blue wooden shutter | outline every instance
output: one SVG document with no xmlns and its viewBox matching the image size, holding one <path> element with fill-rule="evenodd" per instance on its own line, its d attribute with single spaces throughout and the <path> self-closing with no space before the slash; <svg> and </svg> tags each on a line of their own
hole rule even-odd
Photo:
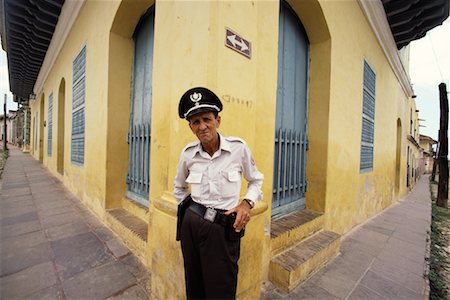
<svg viewBox="0 0 450 300">
<path fill-rule="evenodd" d="M 48 101 L 48 128 L 48 137 L 47 150 L 48 156 L 51 156 L 52 154 L 52 134 L 53 116 L 53 94 L 52 92 L 49 96 Z"/>
<path fill-rule="evenodd" d="M 84 46 L 73 62 L 72 100 L 72 124 L 71 147 L 71 161 L 80 164 L 84 164 L 85 131 L 85 90 L 86 82 L 85 84 L 86 58 L 86 46 Z"/>
<path fill-rule="evenodd" d="M 152 92 L 152 76 L 153 54 L 154 32 L 154 8 L 152 7 L 141 19 L 134 34 L 135 48 L 132 89 L 130 124 L 130 128 L 128 137 L 129 149 L 129 162 L 127 178 L 128 191 L 126 196 L 144 205 L 148 206 L 150 178 L 149 179 L 150 158 L 151 118 Z"/>
<path fill-rule="evenodd" d="M 305 204 L 304 197 L 306 190 L 306 170 L 307 132 L 307 104 L 308 82 L 309 52 L 309 43 L 304 29 L 298 17 L 284 0 L 281 5 L 279 24 L 278 76 L 275 143 L 274 172 L 272 210 L 272 215 L 274 216 L 290 212 L 290 211 L 303 208 Z"/>
<path fill-rule="evenodd" d="M 376 77 L 375 73 L 366 61 L 364 61 L 363 90 L 363 101 L 362 124 L 362 128 L 360 160 L 360 171 L 369 171 L 373 169 L 374 149 L 374 135 L 375 101 L 375 97 Z"/>
<path fill-rule="evenodd" d="M 36 112 L 34 132 L 34 149 L 37 150 L 37 146 L 38 142 L 37 143 L 38 134 L 37 136 L 38 128 L 39 128 L 38 125 L 39 124 L 38 119 L 38 112 Z"/>
</svg>

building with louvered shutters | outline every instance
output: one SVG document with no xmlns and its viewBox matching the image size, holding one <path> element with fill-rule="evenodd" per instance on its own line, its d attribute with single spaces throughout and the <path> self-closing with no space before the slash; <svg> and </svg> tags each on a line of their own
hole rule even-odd
<svg viewBox="0 0 450 300">
<path fill-rule="evenodd" d="M 436 153 L 437 147 L 433 145 L 438 145 L 438 142 L 432 138 L 428 136 L 420 134 L 419 139 L 419 143 L 421 147 L 420 168 L 421 174 L 431 174 L 433 169 L 434 159 L 435 157 L 436 159 Z"/>
<path fill-rule="evenodd" d="M 264 200 L 257 203 L 242 242 L 238 290 L 238 298 L 257 299 L 266 280 L 288 292 L 339 253 L 340 238 L 353 228 L 396 202 L 413 188 L 418 174 L 419 145 L 418 116 L 408 75 L 408 44 L 448 18 L 448 0 L 318 1 L 182 1 L 124 0 L 120 1 L 2 0 L 1 44 L 8 54 L 11 89 L 16 98 L 30 106 L 29 146 L 32 156 L 60 180 L 100 219 L 109 225 L 149 268 L 153 296 L 157 299 L 182 299 L 184 295 L 184 272 L 179 242 L 175 241 L 177 204 L 172 194 L 174 178 L 180 152 L 187 143 L 196 139 L 185 121 L 177 117 L 178 100 L 185 91 L 195 86 L 205 86 L 216 92 L 224 104 L 220 133 L 243 138 L 252 150 L 257 165 L 265 176 L 263 188 Z M 306 255 L 292 261 L 293 251 Z"/>
</svg>

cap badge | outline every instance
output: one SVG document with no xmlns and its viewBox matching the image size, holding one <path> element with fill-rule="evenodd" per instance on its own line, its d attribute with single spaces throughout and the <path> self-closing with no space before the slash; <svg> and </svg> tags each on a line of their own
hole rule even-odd
<svg viewBox="0 0 450 300">
<path fill-rule="evenodd" d="M 199 103 L 196 103 L 200 101 L 202 97 L 201 93 L 194 92 L 194 93 L 190 95 L 190 100 L 195 103 L 197 104 Z"/>
</svg>

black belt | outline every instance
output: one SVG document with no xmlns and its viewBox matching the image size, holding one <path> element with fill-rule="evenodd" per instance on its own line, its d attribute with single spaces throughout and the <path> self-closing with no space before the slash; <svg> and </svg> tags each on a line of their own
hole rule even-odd
<svg viewBox="0 0 450 300">
<path fill-rule="evenodd" d="M 227 210 L 225 210 L 210 208 L 200 204 L 194 201 L 191 201 L 191 203 L 189 207 L 189 209 L 204 219 L 209 221 L 213 223 L 217 223 L 221 225 L 226 226 L 228 216 L 223 213 Z"/>
</svg>

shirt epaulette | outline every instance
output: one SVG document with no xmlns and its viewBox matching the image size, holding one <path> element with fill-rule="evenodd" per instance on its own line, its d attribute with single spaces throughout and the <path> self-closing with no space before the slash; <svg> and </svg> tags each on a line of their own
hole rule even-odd
<svg viewBox="0 0 450 300">
<path fill-rule="evenodd" d="M 186 145 L 184 149 L 181 151 L 184 152 L 190 148 L 196 147 L 199 143 L 199 141 L 195 141 L 193 142 L 192 142 Z"/>
<path fill-rule="evenodd" d="M 227 136 L 229 137 L 225 137 L 226 140 L 230 142 L 239 142 L 245 144 L 247 143 L 242 139 L 241 138 L 232 136 Z"/>
</svg>

